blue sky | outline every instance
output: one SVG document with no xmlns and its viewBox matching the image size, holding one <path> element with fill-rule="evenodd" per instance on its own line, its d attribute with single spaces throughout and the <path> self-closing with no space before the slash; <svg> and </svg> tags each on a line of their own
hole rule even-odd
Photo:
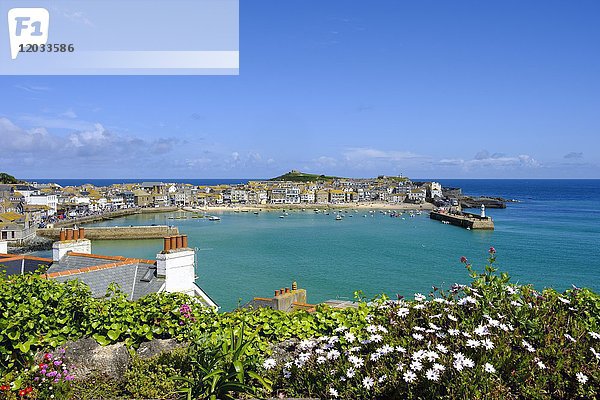
<svg viewBox="0 0 600 400">
<path fill-rule="evenodd" d="M 291 169 L 357 177 L 399 173 L 414 177 L 463 178 L 600 178 L 600 26 L 597 22 L 600 8 L 598 1 L 416 1 L 383 0 L 375 2 L 342 0 L 310 1 L 242 0 L 240 6 L 240 76 L 136 77 L 0 77 L 0 135 L 1 145 L 0 169 L 22 178 L 194 178 L 272 177 Z"/>
</svg>

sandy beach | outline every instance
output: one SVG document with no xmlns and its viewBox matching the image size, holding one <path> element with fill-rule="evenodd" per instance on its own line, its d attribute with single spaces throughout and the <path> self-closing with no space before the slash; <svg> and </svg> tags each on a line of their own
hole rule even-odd
<svg viewBox="0 0 600 400">
<path fill-rule="evenodd" d="M 253 204 L 247 205 L 225 205 L 201 207 L 184 207 L 184 211 L 195 212 L 226 211 L 249 211 L 247 212 L 262 211 L 269 212 L 269 211 L 292 210 L 306 210 L 308 211 L 316 209 L 322 210 L 333 209 L 362 210 L 431 210 L 435 207 L 430 203 L 417 204 L 403 203 L 394 203 L 371 202 L 367 203 L 339 204 L 271 204 L 257 205 Z"/>
</svg>

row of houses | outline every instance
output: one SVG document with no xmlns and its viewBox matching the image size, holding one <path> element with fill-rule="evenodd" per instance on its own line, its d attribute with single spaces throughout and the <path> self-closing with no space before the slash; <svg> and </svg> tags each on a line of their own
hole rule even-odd
<svg viewBox="0 0 600 400">
<path fill-rule="evenodd" d="M 0 238 L 16 242 L 26 241 L 35 235 L 35 229 L 65 218 L 73 218 L 132 208 L 176 206 L 205 206 L 229 204 L 304 204 L 308 205 L 351 204 L 363 202 L 410 203 L 418 204 L 442 198 L 442 186 L 436 182 L 413 182 L 406 178 L 396 177 L 379 177 L 371 179 L 339 179 L 310 182 L 268 181 L 256 181 L 235 185 L 195 185 L 179 183 L 147 182 L 97 187 L 88 184 L 77 187 L 64 187 L 54 184 L 39 184 L 0 185 Z"/>
</svg>

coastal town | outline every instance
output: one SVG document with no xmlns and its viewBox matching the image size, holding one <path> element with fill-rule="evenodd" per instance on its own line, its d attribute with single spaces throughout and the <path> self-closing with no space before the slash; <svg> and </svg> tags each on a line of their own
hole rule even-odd
<svg viewBox="0 0 600 400">
<path fill-rule="evenodd" d="M 128 210 L 133 211 L 138 210 L 157 211 L 179 209 L 225 210 L 248 209 L 270 209 L 302 207 L 361 208 L 375 207 L 393 209 L 447 209 L 458 208 L 465 199 L 459 188 L 445 188 L 438 182 L 417 182 L 403 176 L 383 176 L 367 179 L 339 178 L 305 174 L 293 171 L 272 180 L 249 181 L 245 184 L 204 186 L 184 183 L 150 182 L 116 184 L 100 187 L 89 184 L 63 187 L 54 183 L 23 182 L 0 184 L 0 238 L 18 246 L 35 238 L 37 230 L 74 221 L 89 219 Z M 474 207 L 480 207 L 477 201 Z"/>
</svg>

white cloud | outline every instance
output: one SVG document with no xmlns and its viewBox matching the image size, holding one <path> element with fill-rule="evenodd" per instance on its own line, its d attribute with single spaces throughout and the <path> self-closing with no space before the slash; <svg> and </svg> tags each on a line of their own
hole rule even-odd
<svg viewBox="0 0 600 400">
<path fill-rule="evenodd" d="M 571 152 L 564 155 L 565 160 L 566 159 L 582 159 L 583 157 L 583 152 Z"/>
<path fill-rule="evenodd" d="M 77 114 L 75 113 L 73 109 L 69 108 L 71 109 L 69 109 L 63 113 L 62 113 L 58 116 L 65 117 L 71 119 L 75 119 L 77 118 Z"/>
<path fill-rule="evenodd" d="M 515 156 L 511 156 L 500 153 L 491 154 L 486 150 L 482 150 L 475 155 L 474 158 L 466 160 L 461 158 L 442 159 L 437 162 L 441 166 L 458 166 L 466 170 L 481 168 L 504 169 L 529 168 L 537 168 L 541 166 L 539 162 L 529 155 L 523 154 Z"/>
<path fill-rule="evenodd" d="M 48 151 L 54 149 L 57 143 L 55 139 L 49 135 L 45 128 L 36 128 L 25 130 L 17 126 L 8 119 L 6 118 L 0 118 L 0 136 L 3 149 L 14 152 L 23 152 L 25 153 L 41 151 Z"/>
<path fill-rule="evenodd" d="M 394 162 L 410 160 L 421 159 L 426 157 L 407 151 L 398 151 L 382 150 L 370 148 L 350 148 L 343 153 L 347 161 L 366 161 L 370 160 L 389 161 L 394 161 Z"/>
</svg>

